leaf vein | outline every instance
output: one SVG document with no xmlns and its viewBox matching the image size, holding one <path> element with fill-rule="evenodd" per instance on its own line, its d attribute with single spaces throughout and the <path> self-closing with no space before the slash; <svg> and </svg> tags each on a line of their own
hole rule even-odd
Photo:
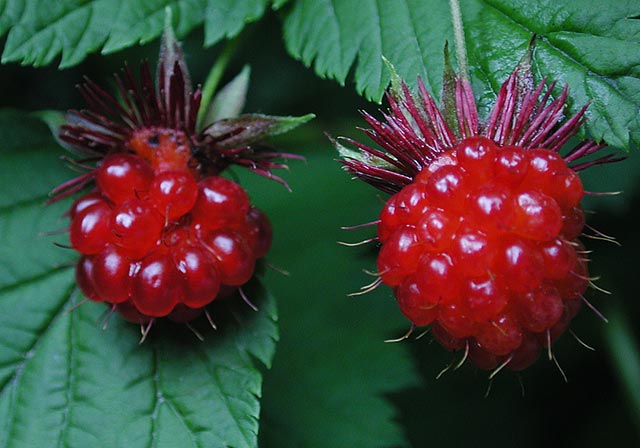
<svg viewBox="0 0 640 448">
<path fill-rule="evenodd" d="M 52 20 L 45 23 L 39 27 L 35 27 L 31 35 L 27 35 L 25 39 L 21 41 L 17 41 L 16 49 L 18 49 L 34 40 L 51 29 L 63 24 L 63 22 L 70 16 L 80 10 L 93 7 L 92 0 L 88 0 L 88 2 L 65 11 L 59 16 L 52 19 Z M 22 23 L 22 16 L 17 23 Z"/>
<path fill-rule="evenodd" d="M 212 365 L 206 352 L 199 346 L 197 348 L 198 353 L 205 364 L 209 373 L 215 380 L 220 397 L 224 403 L 226 409 L 229 417 L 235 422 L 241 435 L 246 442 L 246 446 L 250 447 L 252 445 L 251 441 L 245 433 L 239 428 L 242 428 L 242 421 L 235 414 L 232 410 L 232 404 L 228 397 L 220 387 L 224 383 L 221 379 L 218 372 L 210 366 Z M 240 354 L 244 353 L 243 350 L 236 346 Z M 237 317 L 239 323 L 241 323 Z"/>
<path fill-rule="evenodd" d="M 50 329 L 61 316 L 61 312 L 69 303 L 73 297 L 72 292 L 75 288 L 75 284 L 72 284 L 62 297 L 69 296 L 51 315 L 52 316 L 36 334 L 36 337 L 24 353 L 23 358 L 17 365 L 14 375 L 3 382 L 0 386 L 0 395 L 4 394 L 9 386 L 13 387 L 14 391 L 18 389 L 25 365 L 30 358 L 29 354 L 35 352 Z M 11 440 L 15 428 L 13 424 L 15 416 L 14 408 L 16 401 L 16 395 L 14 394 L 11 399 L 8 412 L 9 418 L 6 423 L 5 428 L 7 434 L 8 432 L 7 443 Z"/>
<path fill-rule="evenodd" d="M 18 209 L 25 208 L 37 205 L 44 205 L 45 201 L 50 198 L 48 194 L 47 195 L 43 195 L 30 199 L 19 201 L 7 206 L 0 207 L 0 216 L 8 214 L 14 212 Z"/>
<path fill-rule="evenodd" d="M 59 447 L 68 445 L 65 441 L 68 436 L 68 431 L 70 424 L 70 417 L 72 404 L 75 400 L 74 395 L 75 375 L 77 359 L 75 355 L 76 334 L 77 326 L 73 324 L 77 313 L 71 312 L 69 316 L 69 321 L 68 336 L 69 340 L 68 363 L 68 368 L 66 377 L 65 392 L 66 405 L 62 412 L 63 416 L 62 426 L 57 445 Z"/>
<path fill-rule="evenodd" d="M 154 354 L 154 362 L 153 371 L 154 383 L 156 387 L 156 404 L 154 407 L 154 412 L 157 408 L 158 412 L 160 407 L 164 402 L 170 408 L 177 418 L 177 419 L 184 427 L 190 436 L 194 446 L 198 447 L 202 447 L 199 441 L 196 433 L 191 426 L 186 416 L 180 411 L 178 406 L 174 402 L 171 397 L 163 392 L 159 374 L 158 350 L 155 346 L 153 350 Z M 157 422 L 157 414 L 154 423 L 154 429 Z M 157 433 L 154 441 L 157 442 Z"/>
<path fill-rule="evenodd" d="M 19 281 L 11 284 L 3 285 L 0 289 L 0 295 L 31 283 L 46 279 L 49 277 L 54 275 L 63 270 L 69 269 L 69 266 L 58 266 L 60 267 L 55 267 L 50 270 L 45 272 Z"/>
</svg>

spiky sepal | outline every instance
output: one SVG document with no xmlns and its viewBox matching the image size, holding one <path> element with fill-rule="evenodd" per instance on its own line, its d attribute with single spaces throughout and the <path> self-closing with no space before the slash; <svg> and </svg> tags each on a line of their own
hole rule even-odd
<svg viewBox="0 0 640 448">
<path fill-rule="evenodd" d="M 446 63 L 441 108 L 418 77 L 418 93 L 413 93 L 399 77 L 392 66 L 388 64 L 392 74 L 392 84 L 386 95 L 390 107 L 381 121 L 365 111 L 360 112 L 370 127 L 364 130 L 365 134 L 378 145 L 378 149 L 349 138 L 338 138 L 334 143 L 342 158 L 341 162 L 347 171 L 362 180 L 385 192 L 394 193 L 411 183 L 417 174 L 466 138 L 477 136 L 487 137 L 500 146 L 516 145 L 525 149 L 542 148 L 557 152 L 578 132 L 585 119 L 587 104 L 571 117 L 565 117 L 569 88 L 564 87 L 557 98 L 551 98 L 556 82 L 547 83 L 546 77 L 536 85 L 533 79 L 530 50 L 501 87 L 490 115 L 485 121 L 480 118 L 471 86 L 468 80 L 459 76 Z M 589 140 L 584 140 L 563 156 L 574 170 L 581 170 L 594 165 L 621 160 L 612 154 L 580 161 L 585 157 L 594 154 L 606 145 Z M 356 149 L 347 148 L 340 141 L 346 142 Z"/>
<path fill-rule="evenodd" d="M 198 177 L 218 174 L 232 164 L 239 165 L 255 173 L 275 180 L 287 186 L 286 182 L 271 172 L 286 167 L 281 159 L 301 159 L 298 155 L 274 151 L 261 143 L 267 137 L 288 131 L 312 118 L 312 114 L 299 117 L 283 117 L 249 114 L 226 118 L 198 127 L 198 118 L 203 94 L 200 88 L 193 89 L 183 54 L 170 26 L 166 26 L 163 36 L 156 79 L 152 77 L 148 62 L 142 62 L 138 81 L 129 65 L 114 76 L 118 95 L 113 95 L 88 78 L 78 87 L 87 104 L 87 109 L 68 111 L 66 123 L 59 127 L 58 138 L 67 148 L 85 158 L 79 164 L 88 172 L 52 190 L 53 201 L 72 195 L 93 181 L 94 164 L 109 154 L 116 152 L 137 152 L 136 143 L 143 136 L 152 146 L 161 134 L 182 144 L 188 157 L 186 163 L 191 171 Z M 239 103 L 232 110 L 239 111 L 244 103 L 243 96 L 238 99 Z M 206 110 L 205 117 L 214 116 Z"/>
</svg>

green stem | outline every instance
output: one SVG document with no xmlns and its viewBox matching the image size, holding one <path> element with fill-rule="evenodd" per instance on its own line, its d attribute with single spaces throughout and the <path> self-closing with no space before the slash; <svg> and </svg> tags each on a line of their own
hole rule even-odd
<svg viewBox="0 0 640 448">
<path fill-rule="evenodd" d="M 623 387 L 626 392 L 626 398 L 632 410 L 638 431 L 640 431 L 640 351 L 631 329 L 628 319 L 620 308 L 621 307 L 617 306 L 607 311 L 611 319 L 610 324 L 606 326 L 605 334 L 608 340 L 611 355 L 615 370 Z"/>
<path fill-rule="evenodd" d="M 450 0 L 450 6 L 452 18 L 452 22 L 454 33 L 454 38 L 459 69 L 462 78 L 468 80 L 469 78 L 467 56 L 466 51 L 464 31 L 460 8 L 458 0 Z"/>
<path fill-rule="evenodd" d="M 198 113 L 197 122 L 197 129 L 201 129 L 205 117 L 209 106 L 220 81 L 229 62 L 239 44 L 241 37 L 240 36 L 228 41 L 212 67 L 206 79 L 202 89 L 202 94 L 201 105 Z"/>
</svg>

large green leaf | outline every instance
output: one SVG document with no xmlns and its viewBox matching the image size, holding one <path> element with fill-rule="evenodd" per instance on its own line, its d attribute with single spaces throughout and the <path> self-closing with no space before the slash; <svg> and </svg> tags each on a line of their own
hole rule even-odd
<svg viewBox="0 0 640 448">
<path fill-rule="evenodd" d="M 628 149 L 631 141 L 640 144 L 640 19 L 640 3 L 632 0 L 614 0 L 604 5 L 596 0 L 462 0 L 461 6 L 465 28 L 467 49 L 476 92 L 488 102 L 524 53 L 533 34 L 539 36 L 536 45 L 535 59 L 537 73 L 570 85 L 574 111 L 590 100 L 588 129 L 594 138 L 606 140 L 611 145 Z M 334 78 L 343 83 L 351 67 L 355 66 L 354 75 L 357 90 L 378 101 L 389 81 L 389 75 L 381 59 L 384 54 L 395 66 L 401 76 L 413 85 L 419 74 L 427 81 L 433 92 L 440 92 L 444 42 L 454 39 L 448 1 L 403 0 L 390 2 L 375 0 L 297 0 L 291 7 L 285 21 L 285 37 L 288 50 L 307 65 L 312 65 L 319 75 Z"/>
<path fill-rule="evenodd" d="M 410 343 L 384 343 L 385 339 L 399 337 L 410 325 L 400 313 L 388 287 L 382 287 L 372 293 L 357 297 L 346 296 L 372 280 L 362 269 L 375 270 L 374 248 L 348 248 L 335 243 L 339 240 L 353 241 L 371 237 L 373 228 L 351 231 L 340 230 L 340 226 L 363 223 L 375 219 L 382 205 L 375 191 L 365 184 L 352 182 L 347 174 L 340 170 L 329 142 L 325 141 L 323 150 L 308 156 L 308 167 L 294 161 L 286 178 L 294 190 L 267 188 L 269 182 L 251 174 L 239 174 L 258 205 L 268 211 L 275 230 L 273 248 L 268 258 L 276 265 L 290 272 L 290 277 L 272 271 L 268 282 L 279 298 L 281 338 L 272 370 L 265 377 L 260 445 L 266 448 L 295 446 L 311 448 L 341 447 L 360 448 L 406 446 L 404 431 L 397 421 L 397 410 L 388 401 L 386 395 L 417 383 L 417 376 L 408 352 Z"/>
<path fill-rule="evenodd" d="M 9 32 L 2 58 L 3 63 L 16 61 L 37 66 L 46 65 L 62 54 L 60 66 L 66 67 L 79 63 L 90 53 L 101 48 L 104 53 L 113 52 L 134 44 L 148 42 L 161 34 L 164 25 L 165 7 L 171 7 L 173 14 L 177 35 L 183 35 L 205 22 L 205 45 L 211 45 L 225 37 L 232 37 L 239 33 L 245 24 L 258 19 L 263 15 L 269 0 L 143 0 L 136 1 L 120 0 L 58 0 L 53 2 L 46 0 L 2 0 L 0 4 L 0 36 Z"/>
<path fill-rule="evenodd" d="M 81 300 L 75 286 L 72 264 L 75 258 L 72 251 L 55 247 L 51 242 L 65 239 L 42 234 L 66 226 L 61 216 L 69 202 L 42 207 L 48 191 L 71 174 L 58 159 L 61 154 L 45 126 L 23 114 L 5 111 L 0 113 L 0 189 L 3 193 L 0 205 L 0 328 L 0 447 L 40 446 L 213 447 L 256 447 L 262 380 L 261 366 L 270 366 L 278 334 L 274 299 L 256 281 L 247 288 L 247 293 L 260 309 L 256 314 L 238 296 L 222 301 L 210 310 L 220 330 L 214 332 L 201 320 L 194 323 L 205 339 L 202 343 L 183 325 L 161 324 L 154 328 L 146 342 L 139 346 L 139 328 L 113 316 L 106 332 L 100 328 L 106 308 L 92 302 L 70 312 L 73 302 Z"/>
</svg>

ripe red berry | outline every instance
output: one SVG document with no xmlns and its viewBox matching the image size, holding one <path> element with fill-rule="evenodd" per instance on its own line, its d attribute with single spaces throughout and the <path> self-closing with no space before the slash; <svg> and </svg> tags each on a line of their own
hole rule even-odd
<svg viewBox="0 0 640 448">
<path fill-rule="evenodd" d="M 148 256 L 141 262 L 138 273 L 134 277 L 132 284 L 131 299 L 137 310 L 143 314 L 154 317 L 160 317 L 168 315 L 173 309 L 178 302 L 181 294 L 179 277 L 178 272 L 172 260 L 167 254 L 156 253 Z"/>
<path fill-rule="evenodd" d="M 197 199 L 193 208 L 192 213 L 193 219 L 198 222 L 204 227 L 212 230 L 228 226 L 232 226 L 241 224 L 249 210 L 250 205 L 248 195 L 239 185 L 232 181 L 222 177 L 214 176 L 206 178 L 199 182 Z"/>
<path fill-rule="evenodd" d="M 115 203 L 119 203 L 146 193 L 153 177 L 153 172 L 149 164 L 143 159 L 135 155 L 123 152 L 110 155 L 104 159 L 95 174 L 96 182 L 101 193 Z"/>
<path fill-rule="evenodd" d="M 274 132 L 273 123 L 282 123 L 283 118 L 257 114 L 226 118 L 222 121 L 200 123 L 202 92 L 192 87 L 180 47 L 170 31 L 163 38 L 156 80 L 151 79 L 149 65 L 144 63 L 138 78 L 127 67 L 122 75 L 115 75 L 119 95 L 113 96 L 90 80 L 79 87 L 89 104 L 89 110 L 69 112 L 71 119 L 60 127 L 59 139 L 73 151 L 88 156 L 76 166 L 88 171 L 53 190 L 55 202 L 91 186 L 92 190 L 74 202 L 67 214 L 71 218 L 70 239 L 72 247 L 82 254 L 76 268 L 77 281 L 83 293 L 91 300 L 104 302 L 128 321 L 145 324 L 162 317 L 184 323 L 206 312 L 205 307 L 217 298 L 231 295 L 251 279 L 257 260 L 265 256 L 271 246 L 272 231 L 269 219 L 250 203 L 249 196 L 239 184 L 221 176 L 227 167 L 237 165 L 289 187 L 273 170 L 287 167 L 280 160 L 302 158 L 293 154 L 268 151 L 260 142 Z M 310 119 L 310 115 L 298 118 L 300 124 Z M 286 117 L 289 124 L 296 121 Z"/>
<path fill-rule="evenodd" d="M 196 247 L 183 245 L 176 248 L 171 251 L 174 263 L 182 278 L 184 297 L 182 303 L 191 308 L 200 308 L 205 306 L 215 299 L 220 289 L 220 280 L 216 269 L 212 261 L 207 255 L 203 249 Z"/>
<path fill-rule="evenodd" d="M 381 250 L 378 260 L 378 269 L 383 280 L 387 284 L 391 286 L 395 286 L 399 285 L 404 277 L 411 274 L 416 271 L 420 256 L 422 253 L 421 247 L 418 243 L 416 232 L 412 227 L 407 226 L 403 226 L 394 231 Z"/>
<path fill-rule="evenodd" d="M 260 210 L 256 207 L 251 207 L 246 217 L 245 223 L 241 227 L 241 231 L 252 250 L 256 258 L 261 258 L 265 256 L 271 246 L 272 240 L 272 229 L 271 224 L 267 216 Z"/>
<path fill-rule="evenodd" d="M 101 202 L 105 202 L 105 199 L 100 192 L 93 192 L 80 197 L 73 203 L 69 211 L 69 217 L 73 220 L 78 213 L 91 206 L 97 203 Z"/>
<path fill-rule="evenodd" d="M 94 264 L 92 256 L 82 255 L 76 265 L 75 275 L 78 286 L 84 295 L 91 300 L 99 302 L 103 300 L 97 295 L 93 282 L 93 276 Z"/>
<path fill-rule="evenodd" d="M 131 283 L 133 271 L 133 266 L 121 249 L 113 245 L 107 245 L 101 252 L 93 256 L 93 269 L 91 275 L 96 294 L 104 301 L 111 303 L 118 303 L 126 301 L 130 297 L 131 291 Z"/>
<path fill-rule="evenodd" d="M 220 280 L 223 284 L 233 286 L 238 286 L 247 282 L 253 274 L 255 259 L 251 250 L 241 235 L 231 230 L 217 230 L 208 234 L 203 240 L 204 247 L 208 250 L 212 257 L 215 265 L 220 276 Z"/>
<path fill-rule="evenodd" d="M 446 154 L 446 161 L 408 185 L 390 199 L 381 213 L 378 227 L 382 246 L 378 258 L 378 266 L 383 283 L 393 286 L 401 311 L 416 325 L 437 324 L 439 335 L 435 337 L 451 347 L 469 343 L 469 359 L 482 368 L 493 368 L 510 356 L 516 370 L 527 366 L 536 359 L 540 350 L 537 340 L 547 331 L 558 332 L 566 301 L 573 301 L 583 293 L 587 283 L 586 265 L 577 256 L 575 244 L 566 237 L 576 238 L 584 223 L 577 200 L 583 196 L 582 187 L 564 161 L 554 153 L 544 150 L 529 151 L 513 146 L 501 148 L 484 138 L 471 138 L 464 141 Z"/>
<path fill-rule="evenodd" d="M 520 64 L 500 88 L 496 104 L 486 120 L 481 119 L 468 79 L 454 76 L 446 81 L 456 86 L 443 92 L 442 102 L 448 109 L 440 111 L 420 79 L 418 92 L 413 92 L 397 78 L 388 93 L 392 107 L 382 122 L 368 115 L 368 134 L 380 148 L 353 141 L 354 150 L 336 145 L 346 169 L 354 176 L 391 195 L 382 209 L 377 225 L 379 248 L 377 264 L 382 283 L 392 287 L 401 311 L 416 325 L 429 325 L 436 340 L 448 350 L 464 350 L 471 362 L 484 369 L 506 368 L 523 370 L 538 358 L 542 346 L 554 341 L 568 326 L 590 281 L 583 249 L 578 239 L 586 225 L 580 203 L 585 193 L 577 171 L 598 164 L 616 160 L 610 154 L 580 161 L 583 156 L 591 156 L 603 146 L 587 139 L 561 157 L 560 150 L 579 130 L 586 108 L 566 120 L 561 114 L 567 95 L 551 100 L 552 87 L 521 82 L 534 77 L 529 64 Z"/>
<path fill-rule="evenodd" d="M 174 220 L 187 213 L 194 207 L 198 193 L 198 186 L 193 176 L 188 173 L 180 171 L 167 171 L 158 173 L 150 184 L 149 191 L 149 201 L 166 220 Z"/>
<path fill-rule="evenodd" d="M 140 258 L 150 251 L 159 241 L 163 228 L 163 220 L 161 216 L 148 202 L 137 199 L 131 199 L 122 203 L 114 209 L 110 225 L 112 231 L 115 236 L 115 244 L 127 251 L 134 258 Z"/>
<path fill-rule="evenodd" d="M 573 243 L 564 239 L 570 232 L 575 239 L 576 228 L 584 224 L 575 199 L 582 196 L 581 185 L 576 182 L 557 182 L 553 174 L 571 172 L 562 159 L 544 150 L 527 151 L 511 145 L 504 150 L 482 138 L 467 139 L 447 154 L 447 162 L 393 196 L 381 213 L 378 227 L 382 244 L 378 259 L 378 268 L 384 283 L 394 287 L 400 309 L 415 325 L 423 325 L 437 321 L 441 339 L 453 338 L 469 344 L 469 358 L 480 367 L 493 368 L 508 356 L 514 357 L 514 369 L 523 368 L 537 358 L 539 350 L 536 337 L 557 327 L 567 300 L 574 300 L 583 293 L 587 283 L 585 265 L 578 257 Z M 552 192 L 546 187 L 554 183 L 561 186 Z"/>
<path fill-rule="evenodd" d="M 430 302 L 424 301 L 425 293 L 427 292 L 413 276 L 410 276 L 405 278 L 396 291 L 396 295 L 401 312 L 414 323 L 421 326 L 429 324 L 435 320 L 438 314 L 437 305 L 437 299 Z"/>
<path fill-rule="evenodd" d="M 83 254 L 93 254 L 98 253 L 107 244 L 113 240 L 113 234 L 110 226 L 110 222 L 112 215 L 111 207 L 104 201 L 99 201 L 77 213 L 72 221 L 70 229 L 70 241 L 72 246 L 79 252 Z"/>
</svg>

